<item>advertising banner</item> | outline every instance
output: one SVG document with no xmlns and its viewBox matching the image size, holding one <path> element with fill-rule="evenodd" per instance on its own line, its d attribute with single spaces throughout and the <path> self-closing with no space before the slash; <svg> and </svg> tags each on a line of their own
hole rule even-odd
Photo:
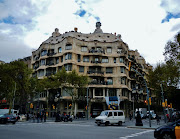
<svg viewBox="0 0 180 139">
<path fill-rule="evenodd" d="M 117 96 L 113 96 L 111 97 L 105 97 L 106 101 L 107 106 L 108 104 L 108 109 L 113 110 L 118 110 L 118 107 L 120 103 L 120 97 L 118 98 Z"/>
</svg>

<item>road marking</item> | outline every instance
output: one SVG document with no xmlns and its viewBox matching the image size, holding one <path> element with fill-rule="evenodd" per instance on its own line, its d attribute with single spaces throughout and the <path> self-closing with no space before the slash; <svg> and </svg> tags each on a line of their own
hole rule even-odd
<svg viewBox="0 0 180 139">
<path fill-rule="evenodd" d="M 142 132 L 141 132 L 129 135 L 124 137 L 120 137 L 119 139 L 126 139 L 136 137 L 149 132 L 153 132 L 155 130 L 147 130 Z"/>
<path fill-rule="evenodd" d="M 88 125 L 76 124 L 61 124 L 59 125 L 63 125 L 68 126 L 66 125 L 74 126 L 78 126 L 89 127 L 93 125 Z"/>
</svg>

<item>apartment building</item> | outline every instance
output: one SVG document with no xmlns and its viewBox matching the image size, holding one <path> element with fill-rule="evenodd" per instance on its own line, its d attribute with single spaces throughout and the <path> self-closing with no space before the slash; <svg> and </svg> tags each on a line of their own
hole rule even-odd
<svg viewBox="0 0 180 139">
<path fill-rule="evenodd" d="M 131 61 L 132 68 L 136 70 L 143 75 L 146 80 L 147 73 L 148 75 L 148 70 L 153 67 L 146 63 L 144 58 L 139 54 L 137 50 L 134 51 L 129 49 L 128 45 L 121 39 L 121 35 L 119 35 L 108 33 L 103 33 L 100 22 L 97 22 L 95 31 L 93 33 L 85 34 L 78 32 L 78 28 L 74 28 L 74 31 L 66 32 L 61 34 L 57 28 L 47 40 L 43 42 L 37 50 L 32 52 L 31 65 L 34 71 L 33 76 L 37 76 L 39 80 L 45 77 L 47 77 L 54 74 L 64 66 L 67 72 L 71 72 L 73 69 L 77 71 L 78 74 L 86 75 L 90 77 L 91 81 L 88 85 L 88 106 L 89 114 L 93 117 L 97 116 L 101 111 L 110 108 L 109 104 L 119 106 L 113 108 L 117 109 L 124 109 L 128 114 L 132 108 L 132 102 L 133 94 L 138 94 L 137 100 L 142 103 L 146 98 L 146 90 L 144 85 L 143 78 L 134 71 L 133 70 L 129 71 L 129 64 Z M 64 90 L 59 88 L 60 89 L 50 89 L 41 93 L 37 93 L 37 95 L 34 99 L 34 104 L 35 108 L 44 109 L 48 108 L 51 116 L 53 116 L 53 113 L 59 111 L 62 113 L 69 113 L 72 104 L 71 100 L 71 96 Z M 87 100 L 85 95 L 79 94 L 75 104 L 75 108 L 74 115 L 78 114 L 82 115 L 86 112 Z M 60 96 L 58 100 L 56 96 Z"/>
<path fill-rule="evenodd" d="M 0 60 L 0 64 L 5 64 L 5 62 Z"/>
</svg>

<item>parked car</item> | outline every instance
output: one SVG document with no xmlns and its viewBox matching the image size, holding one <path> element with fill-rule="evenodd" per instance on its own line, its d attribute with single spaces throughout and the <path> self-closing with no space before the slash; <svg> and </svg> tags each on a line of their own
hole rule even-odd
<svg viewBox="0 0 180 139">
<path fill-rule="evenodd" d="M 0 123 L 4 124 L 9 123 L 15 124 L 17 121 L 17 117 L 16 117 L 12 115 L 8 115 L 4 114 L 5 115 L 0 115 Z"/>
<path fill-rule="evenodd" d="M 99 127 L 101 124 L 105 124 L 106 126 L 110 124 L 114 124 L 123 125 L 121 124 L 125 122 L 125 118 L 124 113 L 122 110 L 105 110 L 107 111 L 102 111 L 100 115 L 101 116 L 96 117 L 95 120 L 96 120 L 95 122 Z"/>
<path fill-rule="evenodd" d="M 174 122 L 170 124 L 156 128 L 154 132 L 154 137 L 158 139 L 179 139 L 180 137 L 180 120 L 176 121 L 178 122 Z"/>
<path fill-rule="evenodd" d="M 156 113 L 155 115 L 154 110 L 150 110 L 151 118 L 152 119 L 156 119 Z M 149 118 L 149 111 L 147 111 L 147 118 Z"/>
</svg>

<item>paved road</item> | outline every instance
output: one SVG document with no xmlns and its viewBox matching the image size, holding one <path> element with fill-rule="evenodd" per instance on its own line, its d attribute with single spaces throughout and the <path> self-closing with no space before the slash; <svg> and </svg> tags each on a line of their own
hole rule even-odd
<svg viewBox="0 0 180 139">
<path fill-rule="evenodd" d="M 0 125 L 0 139 L 52 139 L 102 139 L 132 139 L 153 139 L 153 129 L 147 129 L 127 128 L 128 121 L 127 123 L 122 126 L 100 126 L 100 127 L 95 124 L 93 120 L 89 120 L 87 123 L 85 120 L 76 120 L 78 121 L 68 122 L 62 122 L 56 123 L 52 121 L 51 121 L 44 123 L 19 122 L 18 122 L 14 125 L 10 124 L 6 125 Z"/>
</svg>

